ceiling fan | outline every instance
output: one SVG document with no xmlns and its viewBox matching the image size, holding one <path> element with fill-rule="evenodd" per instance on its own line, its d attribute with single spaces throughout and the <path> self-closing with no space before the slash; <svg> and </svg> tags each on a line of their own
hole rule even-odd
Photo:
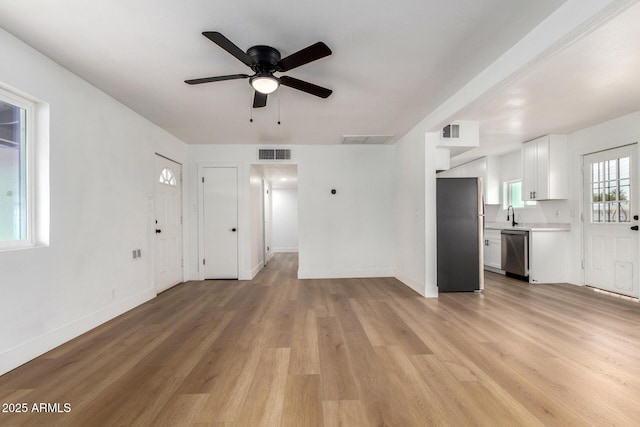
<svg viewBox="0 0 640 427">
<path fill-rule="evenodd" d="M 192 85 L 219 81 L 249 78 L 249 82 L 255 90 L 253 108 L 258 108 L 266 106 L 268 94 L 273 93 L 281 84 L 325 99 L 332 94 L 332 90 L 288 76 L 275 77 L 273 72 L 285 72 L 332 54 L 330 48 L 322 42 L 318 42 L 288 56 L 282 59 L 279 51 L 269 46 L 259 45 L 251 47 L 245 52 L 238 47 L 219 32 L 202 32 L 203 35 L 255 71 L 253 75 L 237 74 L 185 80 L 185 83 Z"/>
</svg>

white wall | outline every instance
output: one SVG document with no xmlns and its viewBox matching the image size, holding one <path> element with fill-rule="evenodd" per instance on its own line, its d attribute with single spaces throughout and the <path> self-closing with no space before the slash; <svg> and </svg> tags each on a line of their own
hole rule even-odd
<svg viewBox="0 0 640 427">
<path fill-rule="evenodd" d="M 180 162 L 186 161 L 186 149 L 183 143 L 7 33 L 0 29 L 0 45 L 7 60 L 0 68 L 0 84 L 21 90 L 47 104 L 50 112 L 50 162 L 38 167 L 39 172 L 48 172 L 50 203 L 50 225 L 49 246 L 0 252 L 0 373 L 5 372 L 155 296 L 152 259 L 153 245 L 154 152 L 159 152 Z M 131 251 L 137 248 L 142 249 L 142 259 L 132 262 Z"/>
<path fill-rule="evenodd" d="M 251 242 L 251 277 L 254 277 L 264 267 L 264 251 L 263 208 L 263 202 L 262 193 L 263 179 L 262 172 L 254 166 L 250 166 L 250 216 L 251 232 L 250 236 Z"/>
<path fill-rule="evenodd" d="M 395 231 L 396 232 L 395 275 L 401 281 L 424 296 L 425 289 L 425 197 L 425 151 L 424 134 L 419 131 L 414 130 L 401 139 L 396 145 L 396 160 L 395 164 L 396 174 L 396 208 Z"/>
<path fill-rule="evenodd" d="M 293 146 L 293 163 L 298 165 L 299 237 L 299 274 L 301 278 L 372 276 L 393 276 L 394 241 L 394 146 L 344 146 L 338 145 L 316 146 Z M 251 278 L 250 251 L 250 209 L 249 199 L 250 165 L 259 163 L 256 159 L 257 145 L 190 145 L 189 149 L 189 188 L 191 200 L 197 200 L 197 165 L 205 163 L 212 164 L 240 164 L 241 181 L 247 183 L 240 189 L 239 212 L 239 270 L 241 278 Z M 197 247 L 198 230 L 196 226 L 189 229 L 190 252 L 189 275 L 193 278 L 199 278 Z M 190 222 L 197 225 L 197 205 L 189 208 Z M 338 193 L 335 197 L 330 194 L 331 188 L 336 188 Z"/>
<path fill-rule="evenodd" d="M 393 276 L 394 244 L 394 146 L 346 146 L 334 145 L 299 147 L 296 156 L 298 167 L 299 240 L 299 277 L 304 278 Z M 334 195 L 330 193 L 332 189 L 338 192 Z"/>
<path fill-rule="evenodd" d="M 297 189 L 273 188 L 272 225 L 272 244 L 274 253 L 281 252 L 298 252 L 298 198 Z"/>
<path fill-rule="evenodd" d="M 396 146 L 396 189 L 395 245 L 396 253 L 394 268 L 396 277 L 421 295 L 428 297 L 437 297 L 438 292 L 436 279 L 437 275 L 436 264 L 437 259 L 436 248 L 436 173 L 437 145 L 439 141 L 439 132 L 429 132 L 433 126 L 432 118 L 426 117 L 399 140 Z"/>
</svg>

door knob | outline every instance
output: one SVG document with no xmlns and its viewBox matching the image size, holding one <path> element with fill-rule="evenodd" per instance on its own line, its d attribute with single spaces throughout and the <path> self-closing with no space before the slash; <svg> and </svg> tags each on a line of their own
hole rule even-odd
<svg viewBox="0 0 640 427">
<path fill-rule="evenodd" d="M 631 227 L 630 226 L 631 230 L 636 231 L 638 231 L 639 227 L 640 226 L 636 225 Z"/>
<path fill-rule="evenodd" d="M 155 230 L 156 234 L 158 234 L 162 232 L 162 230 L 161 229 L 157 229 Z"/>
</svg>

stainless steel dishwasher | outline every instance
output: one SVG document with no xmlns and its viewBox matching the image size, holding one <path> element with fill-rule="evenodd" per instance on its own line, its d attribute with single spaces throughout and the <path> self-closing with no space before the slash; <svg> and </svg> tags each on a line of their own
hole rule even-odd
<svg viewBox="0 0 640 427">
<path fill-rule="evenodd" d="M 501 267 L 505 272 L 514 274 L 523 277 L 527 277 L 529 273 L 528 268 L 528 248 L 529 232 L 522 230 L 513 230 L 505 229 L 501 231 Z"/>
</svg>

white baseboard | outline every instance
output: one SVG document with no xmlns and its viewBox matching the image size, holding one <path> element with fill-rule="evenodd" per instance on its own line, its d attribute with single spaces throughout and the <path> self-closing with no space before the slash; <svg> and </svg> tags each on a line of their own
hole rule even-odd
<svg viewBox="0 0 640 427">
<path fill-rule="evenodd" d="M 264 263 L 263 261 L 259 261 L 261 262 L 253 268 L 251 272 L 251 279 L 249 280 L 253 280 L 256 276 L 264 267 Z"/>
<path fill-rule="evenodd" d="M 411 279 L 397 275 L 396 274 L 395 278 L 407 286 L 426 298 L 438 298 L 438 291 L 437 286 L 426 286 L 415 281 Z"/>
<path fill-rule="evenodd" d="M 423 295 L 424 289 L 424 285 L 414 281 L 414 280 L 403 277 L 396 274 L 395 278 L 404 284 L 418 293 L 418 294 Z"/>
<path fill-rule="evenodd" d="M 274 247 L 272 250 L 273 253 L 297 253 L 299 252 L 298 247 Z"/>
<path fill-rule="evenodd" d="M 386 277 L 393 277 L 394 275 L 392 269 L 378 269 L 346 270 L 312 270 L 298 269 L 298 279 L 317 279 L 340 278 L 363 278 Z"/>
<path fill-rule="evenodd" d="M 427 286 L 423 295 L 426 298 L 438 298 L 438 289 L 437 285 L 432 285 L 434 286 Z"/>
<path fill-rule="evenodd" d="M 0 354 L 0 375 L 10 371 L 78 336 L 148 301 L 156 297 L 156 289 L 149 289 L 137 294 L 116 302 L 93 313 L 87 315 L 60 327 L 18 345 Z"/>
</svg>

